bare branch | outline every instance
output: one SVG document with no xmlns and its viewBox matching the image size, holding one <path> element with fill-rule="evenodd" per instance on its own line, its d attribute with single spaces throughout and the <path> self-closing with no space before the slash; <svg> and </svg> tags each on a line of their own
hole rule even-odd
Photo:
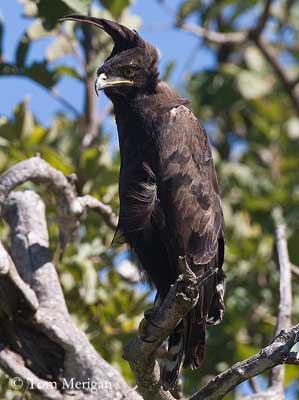
<svg viewBox="0 0 299 400">
<path fill-rule="evenodd" d="M 292 274 L 297 275 L 295 276 L 299 277 L 299 267 L 293 264 L 291 264 L 291 270 Z"/>
<path fill-rule="evenodd" d="M 265 58 L 267 60 L 282 83 L 288 96 L 289 96 L 291 102 L 294 107 L 295 111 L 299 114 L 299 100 L 295 91 L 295 85 L 287 75 L 284 69 L 281 65 L 276 56 L 274 51 L 269 43 L 268 43 L 262 38 L 258 37 L 253 39 L 256 45 Z"/>
<path fill-rule="evenodd" d="M 277 224 L 275 233 L 276 239 L 276 249 L 280 276 L 279 291 L 279 304 L 277 322 L 275 332 L 275 336 L 278 335 L 281 330 L 290 328 L 291 322 L 292 297 L 291 278 L 291 268 L 289 258 L 286 238 L 285 225 L 281 223 L 282 224 Z M 282 364 L 272 369 L 270 376 L 270 382 L 272 387 L 283 391 L 284 373 L 285 368 Z"/>
<path fill-rule="evenodd" d="M 117 219 L 110 207 L 89 196 L 80 198 L 77 195 L 75 188 L 70 179 L 68 180 L 62 172 L 54 168 L 45 161 L 39 157 L 34 157 L 17 164 L 5 172 L 0 178 L 0 208 L 1 208 L 8 194 L 11 190 L 27 181 L 47 184 L 51 188 L 56 198 L 58 217 L 58 221 L 60 232 L 61 247 L 64 249 L 73 232 L 79 224 L 79 220 L 86 208 L 91 208 L 101 215 L 106 223 L 114 229 L 117 224 Z"/>
<path fill-rule="evenodd" d="M 15 382 L 19 382 L 23 389 L 41 395 L 42 399 L 49 400 L 63 400 L 63 396 L 53 385 L 49 384 L 46 380 L 40 379 L 29 369 L 25 367 L 23 363 L 21 358 L 16 356 L 16 354 L 7 348 L 0 348 L 0 366 L 12 377 L 19 379 Z"/>
<path fill-rule="evenodd" d="M 249 381 L 248 379 L 251 388 L 254 392 L 255 393 L 259 393 L 261 391 L 257 381 L 255 377 L 251 377 L 250 379 L 249 377 Z"/>
<path fill-rule="evenodd" d="M 227 370 L 217 376 L 202 389 L 192 396 L 189 400 L 218 400 L 222 399 L 224 395 L 234 389 L 237 385 L 251 377 L 256 376 L 277 365 L 284 363 L 288 356 L 291 349 L 299 340 L 299 324 L 290 329 L 280 332 L 279 334 L 272 343 L 263 349 L 257 354 L 247 359 L 236 364 Z"/>
<path fill-rule="evenodd" d="M 21 279 L 11 258 L 0 241 L 0 291 L 1 299 L 4 299 L 1 305 L 6 312 L 13 315 L 15 313 L 30 316 L 38 310 L 38 300 L 33 290 Z"/>
<path fill-rule="evenodd" d="M 59 102 L 66 108 L 70 110 L 74 115 L 75 117 L 79 119 L 81 115 L 79 111 L 73 105 L 73 104 L 68 101 L 65 97 L 61 96 L 55 88 L 52 88 L 49 92 L 50 95 Z"/>
<path fill-rule="evenodd" d="M 264 8 L 262 13 L 258 21 L 256 26 L 246 31 L 230 32 L 221 32 L 215 31 L 199 26 L 189 23 L 181 23 L 179 20 L 176 25 L 182 29 L 195 35 L 203 38 L 210 42 L 218 44 L 241 44 L 246 42 L 246 41 L 254 38 L 257 39 L 261 34 L 264 29 L 268 19 L 272 2 L 272 0 L 266 0 Z"/>
<path fill-rule="evenodd" d="M 183 30 L 190 33 L 203 38 L 210 42 L 218 44 L 239 44 L 243 43 L 247 38 L 247 32 L 233 32 L 225 33 L 214 31 L 189 23 L 179 23 L 176 25 Z"/>
<path fill-rule="evenodd" d="M 84 122 L 85 126 L 83 139 L 81 145 L 82 149 L 89 147 L 92 143 L 94 138 L 96 138 L 99 132 L 99 121 L 97 117 L 96 102 L 96 98 L 94 86 L 94 75 L 90 73 L 89 68 L 88 68 L 90 64 L 95 57 L 96 56 L 96 52 L 94 44 L 94 33 L 91 26 L 83 24 L 82 27 L 82 31 L 83 35 L 82 44 L 86 66 L 85 73 L 85 85 Z"/>
<path fill-rule="evenodd" d="M 105 222 L 110 228 L 115 229 L 117 228 L 118 218 L 110 206 L 103 203 L 94 197 L 89 195 L 84 195 L 86 196 L 78 197 L 78 200 L 84 209 L 90 209 L 96 212 L 102 217 Z"/>
<path fill-rule="evenodd" d="M 260 36 L 266 25 L 267 21 L 269 17 L 272 0 L 265 0 L 264 8 L 259 18 L 256 26 L 250 30 L 249 35 L 252 39 L 254 37 L 256 38 L 260 37 Z"/>
<path fill-rule="evenodd" d="M 139 400 L 140 396 L 126 384 L 120 374 L 99 356 L 89 342 L 84 333 L 79 330 L 69 316 L 61 288 L 55 268 L 51 261 L 51 255 L 48 249 L 48 235 L 45 217 L 45 205 L 34 191 L 12 192 L 3 207 L 3 214 L 11 229 L 12 246 L 11 248 L 13 260 L 20 276 L 27 284 L 23 283 L 24 292 L 33 291 L 37 299 L 36 311 L 29 315 L 22 313 L 17 313 L 11 308 L 5 308 L 1 306 L 8 300 L 4 293 L 0 291 L 0 301 L 1 309 L 5 311 L 7 318 L 1 314 L 0 337 L 0 365 L 7 373 L 22 378 L 31 391 L 38 393 L 46 399 L 61 399 L 60 394 L 71 395 L 74 400 L 97 399 L 109 400 L 126 398 L 132 400 Z M 51 387 L 53 381 L 57 386 L 57 394 L 55 386 L 47 395 L 43 393 Z M 89 381 L 96 386 L 94 390 L 86 385 Z M 0 285 L 2 285 L 4 275 L 0 274 Z M 11 279 L 19 280 L 16 273 Z M 76 387 L 70 382 L 77 383 Z M 79 386 L 85 383 L 85 387 Z"/>
</svg>

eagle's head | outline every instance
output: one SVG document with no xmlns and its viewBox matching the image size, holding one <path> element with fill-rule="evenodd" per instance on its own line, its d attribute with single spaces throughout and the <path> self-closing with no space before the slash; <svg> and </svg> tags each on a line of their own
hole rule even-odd
<svg viewBox="0 0 299 400">
<path fill-rule="evenodd" d="M 95 84 L 97 95 L 100 90 L 104 90 L 107 96 L 111 98 L 118 96 L 132 97 L 137 94 L 151 92 L 155 91 L 156 86 L 158 82 L 158 54 L 156 49 L 149 43 L 143 40 L 136 31 L 115 22 L 109 20 L 77 15 L 68 15 L 61 20 L 71 20 L 83 22 L 95 25 L 110 35 L 114 42 L 114 47 L 110 55 L 105 61 L 103 65 L 99 67 Z"/>
</svg>

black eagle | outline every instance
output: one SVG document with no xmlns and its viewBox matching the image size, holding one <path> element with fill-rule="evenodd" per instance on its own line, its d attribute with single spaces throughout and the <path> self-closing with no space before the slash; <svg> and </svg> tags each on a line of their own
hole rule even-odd
<svg viewBox="0 0 299 400">
<path fill-rule="evenodd" d="M 171 286 L 176 280 L 179 274 L 178 262 L 179 256 L 183 256 L 195 274 L 199 276 L 212 268 L 216 270 L 215 275 L 207 281 L 201 289 L 198 303 L 178 325 L 169 338 L 168 351 L 168 358 L 162 369 L 162 382 L 164 389 L 172 389 L 175 383 L 182 365 L 193 368 L 199 368 L 204 355 L 206 324 L 218 324 L 223 316 L 224 274 L 222 268 L 224 253 L 224 223 L 216 176 L 209 141 L 206 133 L 190 109 L 187 101 L 182 98 L 165 83 L 159 80 L 157 51 L 152 45 L 141 38 L 137 32 L 112 21 L 76 15 L 63 18 L 92 24 L 102 29 L 111 36 L 115 44 L 111 54 L 97 72 L 98 77 L 95 84 L 96 92 L 103 90 L 113 103 L 119 137 L 121 164 L 119 182 L 120 211 L 118 229 L 128 244 L 133 248 L 148 279 L 157 288 L 157 299 L 162 302 Z"/>
</svg>

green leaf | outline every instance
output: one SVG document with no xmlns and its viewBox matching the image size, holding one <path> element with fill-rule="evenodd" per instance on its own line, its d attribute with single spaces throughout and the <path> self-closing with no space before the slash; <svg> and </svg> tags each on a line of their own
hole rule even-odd
<svg viewBox="0 0 299 400">
<path fill-rule="evenodd" d="M 51 4 L 49 4 L 49 0 L 35 0 L 38 10 L 38 16 L 41 18 L 43 26 L 46 30 L 52 30 L 56 27 L 58 19 L 66 15 L 70 12 L 70 8 L 61 0 L 51 0 Z"/>
<path fill-rule="evenodd" d="M 37 62 L 33 63 L 30 67 L 26 67 L 24 70 L 24 75 L 39 83 L 41 85 L 47 88 L 52 88 L 57 82 L 57 78 L 55 70 L 53 71 L 50 70 L 48 65 L 45 61 L 39 63 Z"/>
<path fill-rule="evenodd" d="M 61 76 L 66 75 L 79 80 L 82 81 L 83 79 L 80 74 L 77 70 L 71 67 L 64 65 L 62 65 L 55 68 L 56 76 L 60 78 Z"/>
<path fill-rule="evenodd" d="M 15 60 L 16 64 L 18 67 L 22 67 L 25 65 L 26 59 L 31 42 L 29 38 L 27 33 L 25 33 L 21 39 L 17 47 L 16 51 Z"/>
<path fill-rule="evenodd" d="M 65 159 L 65 158 L 52 148 L 48 146 L 45 145 L 41 147 L 41 156 L 51 165 L 61 171 L 65 174 L 67 175 L 73 172 L 73 169 L 71 165 Z"/>
<path fill-rule="evenodd" d="M 172 73 L 173 72 L 176 65 L 176 62 L 174 61 L 170 61 L 166 66 L 164 72 L 164 73 L 161 79 L 164 81 L 170 80 L 169 79 Z"/>
<path fill-rule="evenodd" d="M 16 65 L 7 63 L 0 63 L 0 75 L 5 75 L 10 76 L 12 75 L 28 77 L 41 85 L 47 88 L 51 88 L 57 83 L 58 77 L 55 70 L 51 71 L 46 61 L 42 62 L 36 62 L 29 66 L 24 68 L 20 68 Z"/>
<path fill-rule="evenodd" d="M 202 3 L 197 0 L 186 0 L 188 1 L 184 1 L 180 6 L 177 17 L 178 21 L 182 21 L 189 16 L 189 15 L 198 10 L 199 4 Z"/>
<path fill-rule="evenodd" d="M 21 139 L 25 139 L 31 136 L 32 131 L 34 128 L 34 120 L 32 112 L 29 110 L 28 105 L 28 99 L 26 99 L 23 101 L 16 107 L 15 112 L 15 129 L 17 133 L 19 133 Z"/>
<path fill-rule="evenodd" d="M 90 0 L 61 0 L 73 10 L 79 13 L 84 14 L 88 14 L 92 1 Z"/>
<path fill-rule="evenodd" d="M 2 62 L 4 63 L 0 63 L 0 75 L 6 76 L 16 75 L 20 75 L 20 69 L 14 64 L 10 63 L 6 63 Z"/>
<path fill-rule="evenodd" d="M 113 17 L 117 18 L 121 15 L 124 10 L 125 9 L 129 6 L 131 1 L 129 0 L 99 0 L 102 5 L 111 13 Z"/>
</svg>

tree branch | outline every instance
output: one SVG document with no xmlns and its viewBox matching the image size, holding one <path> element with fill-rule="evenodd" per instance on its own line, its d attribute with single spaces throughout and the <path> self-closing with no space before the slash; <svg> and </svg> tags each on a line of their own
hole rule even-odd
<svg viewBox="0 0 299 400">
<path fill-rule="evenodd" d="M 0 292 L 1 298 L 5 299 L 2 305 L 3 309 L 8 313 L 13 314 L 15 313 L 32 316 L 37 310 L 39 305 L 38 300 L 34 292 L 20 277 L 12 260 L 0 241 Z"/>
<path fill-rule="evenodd" d="M 236 364 L 227 370 L 217 376 L 202 389 L 190 398 L 189 400 L 218 400 L 222 399 L 224 395 L 231 391 L 238 385 L 251 377 L 256 376 L 267 370 L 277 365 L 284 363 L 287 359 L 291 349 L 299 340 L 299 324 L 290 329 L 283 331 L 281 331 L 271 344 L 263 349 L 257 354 L 243 361 Z"/>
<path fill-rule="evenodd" d="M 145 400 L 156 400 L 161 399 L 166 400 L 170 400 L 174 399 L 170 392 L 163 390 L 160 379 L 160 367 L 156 360 L 157 356 L 156 352 L 164 341 L 171 333 L 183 317 L 197 302 L 200 286 L 216 272 L 210 271 L 198 280 L 189 268 L 184 259 L 180 259 L 180 265 L 183 273 L 179 277 L 176 282 L 171 288 L 167 296 L 161 305 L 156 307 L 145 314 L 145 318 L 141 322 L 139 327 L 137 336 L 129 343 L 125 350 L 124 358 L 128 360 L 137 382 L 138 387 Z"/>
<path fill-rule="evenodd" d="M 91 196 L 77 197 L 71 178 L 69 180 L 60 172 L 38 157 L 34 157 L 13 167 L 0 177 L 0 204 L 3 216 L 11 227 L 12 233 L 12 260 L 4 248 L 0 244 L 0 307 L 9 318 L 2 318 L 0 330 L 0 364 L 4 370 L 11 374 L 17 372 L 27 385 L 33 386 L 33 390 L 46 398 L 60 398 L 63 379 L 74 379 L 79 382 L 88 378 L 97 382 L 103 382 L 104 378 L 117 382 L 115 390 L 130 399 L 141 398 L 135 391 L 127 387 L 122 378 L 103 360 L 98 356 L 83 333 L 79 331 L 70 319 L 55 269 L 48 250 L 48 236 L 43 203 L 35 192 L 18 192 L 8 195 L 12 189 L 28 180 L 45 183 L 52 189 L 56 197 L 60 218 L 68 221 L 69 226 L 75 226 L 84 210 L 90 208 L 98 212 L 109 226 L 115 228 L 118 220 L 110 208 Z M 173 400 L 172 393 L 161 389 L 160 368 L 157 359 L 158 349 L 184 315 L 190 310 L 197 301 L 198 289 L 215 271 L 210 272 L 198 282 L 186 263 L 182 258 L 180 262 L 182 274 L 169 292 L 163 303 L 147 313 L 138 330 L 138 336 L 131 341 L 125 350 L 125 356 L 134 372 L 139 389 L 145 399 L 156 400 L 160 399 Z M 278 224 L 276 232 L 277 253 L 280 271 L 280 302 L 276 336 L 273 342 L 256 355 L 236 364 L 215 378 L 207 385 L 192 396 L 189 400 L 220 399 L 240 383 L 280 364 L 287 363 L 298 365 L 298 354 L 290 350 L 299 340 L 299 324 L 287 330 L 281 330 L 290 325 L 291 294 L 290 285 L 290 264 L 288 256 L 284 225 Z M 281 366 L 272 372 L 272 385 L 267 392 L 259 393 L 250 398 L 273 398 L 278 395 L 277 382 L 281 382 Z M 45 394 L 43 388 L 52 381 L 57 382 L 59 392 L 52 391 Z M 87 395 L 80 390 L 75 392 L 75 399 L 85 399 Z M 63 369 L 49 369 L 54 360 L 55 365 L 63 365 Z M 101 393 L 101 399 L 116 398 L 114 391 L 112 397 Z M 51 360 L 44 356 L 46 348 L 51 355 Z"/>
<path fill-rule="evenodd" d="M 285 233 L 285 224 L 277 221 L 282 219 L 279 213 L 275 213 L 277 223 L 276 226 L 276 244 L 279 272 L 280 272 L 279 295 L 279 305 L 277 323 L 273 342 L 259 353 L 252 357 L 236 364 L 221 374 L 217 376 L 206 386 L 189 399 L 192 400 L 214 400 L 221 399 L 227 393 L 234 389 L 238 384 L 267 370 L 272 369 L 270 375 L 271 379 L 270 381 L 271 385 L 267 391 L 258 393 L 244 398 L 248 400 L 268 399 L 275 400 L 280 400 L 283 396 L 284 363 L 299 364 L 297 352 L 291 352 L 292 347 L 299 341 L 299 324 L 290 329 L 291 321 L 292 296 L 291 283 L 291 266 L 289 258 Z"/>
<path fill-rule="evenodd" d="M 299 100 L 296 93 L 294 83 L 289 78 L 286 73 L 286 72 L 279 62 L 274 52 L 269 43 L 260 37 L 253 39 L 256 45 L 265 58 L 267 60 L 282 83 L 288 96 L 289 96 L 291 102 L 297 114 L 299 114 Z"/>
<path fill-rule="evenodd" d="M 299 277 L 299 267 L 293 264 L 291 264 L 291 270 L 292 274 L 297 275 L 295 276 Z"/>
<path fill-rule="evenodd" d="M 279 273 L 280 273 L 279 292 L 279 304 L 277 322 L 274 336 L 278 335 L 281 330 L 290 328 L 291 322 L 292 297 L 291 278 L 291 269 L 288 252 L 286 237 L 286 228 L 284 224 L 277 224 L 275 233 L 276 239 L 276 248 Z M 272 388 L 283 392 L 284 373 L 285 369 L 283 364 L 272 369 L 270 376 L 270 381 Z"/>
<path fill-rule="evenodd" d="M 220 44 L 241 44 L 246 42 L 246 41 L 254 38 L 257 39 L 261 34 L 264 29 L 268 19 L 272 2 L 272 0 L 266 0 L 265 3 L 264 8 L 256 25 L 256 26 L 246 31 L 230 32 L 219 32 L 204 28 L 204 27 L 194 25 L 194 24 L 177 21 L 176 25 L 182 29 L 197 36 L 202 37 L 208 41 L 213 43 Z"/>
<path fill-rule="evenodd" d="M 17 289 L 7 297 L 6 292 L 0 291 L 0 309 L 6 313 L 0 315 L 1 322 L 0 329 L 0 365 L 8 373 L 22 379 L 27 388 L 45 399 L 61 399 L 71 395 L 74 400 L 118 399 L 125 398 L 132 400 L 137 400 L 141 397 L 127 385 L 119 373 L 115 370 L 99 356 L 89 342 L 86 336 L 76 326 L 69 315 L 55 268 L 51 261 L 51 257 L 48 247 L 48 235 L 45 217 L 45 206 L 39 196 L 34 191 L 15 192 L 9 195 L 3 207 L 3 216 L 11 228 L 12 258 L 18 272 L 11 275 L 12 287 Z M 13 302 L 18 292 L 21 292 L 26 304 L 30 292 L 34 303 L 31 313 L 17 312 Z M 9 265 L 1 271 L 13 270 L 13 265 L 7 257 Z M 0 286 L 5 287 L 4 274 L 0 274 Z M 21 277 L 24 282 L 19 284 Z M 87 383 L 93 384 L 93 389 Z"/>
<path fill-rule="evenodd" d="M 256 38 L 260 37 L 265 27 L 269 17 L 272 0 L 265 0 L 264 8 L 261 14 L 255 27 L 250 30 L 248 34 L 251 38 L 255 37 Z"/>
<path fill-rule="evenodd" d="M 63 173 L 54 168 L 45 161 L 39 157 L 34 157 L 17 164 L 5 172 L 0 178 L 0 210 L 8 194 L 12 190 L 16 187 L 28 181 L 39 183 L 43 183 L 49 186 L 55 195 L 58 215 L 58 222 L 60 233 L 61 248 L 64 249 L 72 234 L 79 224 L 79 219 L 87 208 L 91 208 L 103 217 L 104 221 L 112 228 L 115 229 L 117 225 L 117 218 L 109 206 L 104 204 L 98 200 L 89 196 L 78 197 L 73 182 L 73 176 L 68 180 Z"/>
<path fill-rule="evenodd" d="M 221 44 L 240 44 L 245 42 L 248 36 L 247 32 L 234 32 L 224 33 L 211 30 L 189 23 L 182 23 L 178 22 L 176 25 L 183 30 L 190 33 L 203 38 L 212 43 Z"/>
<path fill-rule="evenodd" d="M 85 106 L 84 114 L 85 122 L 85 129 L 84 134 L 81 145 L 82 149 L 89 147 L 98 134 L 99 130 L 99 121 L 97 117 L 96 104 L 96 98 L 94 86 L 94 75 L 90 73 L 89 66 L 93 59 L 95 58 L 96 54 L 94 43 L 94 36 L 92 26 L 83 24 L 82 27 L 83 38 L 82 43 L 86 66 L 85 75 Z"/>
</svg>

